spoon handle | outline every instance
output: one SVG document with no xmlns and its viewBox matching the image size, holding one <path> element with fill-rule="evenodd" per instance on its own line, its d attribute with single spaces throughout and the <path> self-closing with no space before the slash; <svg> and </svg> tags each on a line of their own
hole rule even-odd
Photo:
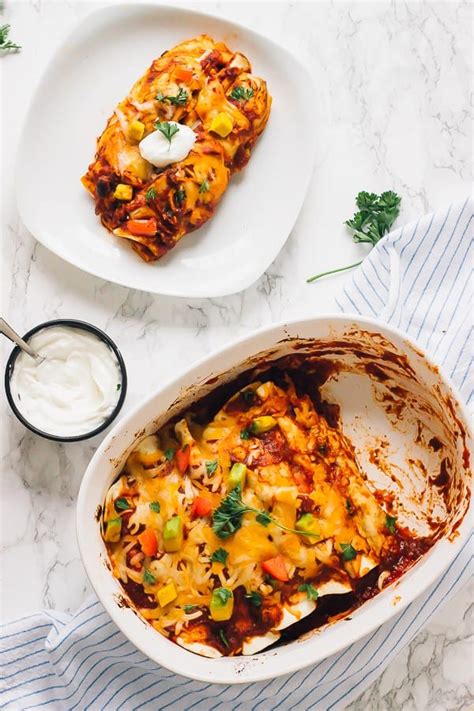
<svg viewBox="0 0 474 711">
<path fill-rule="evenodd" d="M 26 343 L 11 327 L 3 318 L 0 318 L 0 332 L 8 338 L 31 356 L 34 358 L 43 360 L 39 354 Z"/>
</svg>

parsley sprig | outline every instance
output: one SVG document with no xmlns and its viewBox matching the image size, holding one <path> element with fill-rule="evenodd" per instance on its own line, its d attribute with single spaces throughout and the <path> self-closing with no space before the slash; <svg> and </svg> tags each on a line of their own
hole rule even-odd
<svg viewBox="0 0 474 711">
<path fill-rule="evenodd" d="M 354 243 L 367 243 L 374 247 L 383 236 L 388 233 L 399 214 L 401 199 L 394 191 L 386 191 L 379 195 L 362 191 L 357 195 L 356 200 L 358 210 L 353 217 L 344 223 L 352 233 Z M 317 274 L 307 279 L 308 284 L 323 277 L 351 269 L 362 264 L 362 259 L 354 264 Z"/>
<path fill-rule="evenodd" d="M 178 125 L 167 122 L 163 122 L 157 121 L 154 125 L 155 129 L 161 132 L 163 136 L 167 139 L 169 143 L 169 147 L 171 147 L 171 143 L 172 139 L 180 130 Z"/>
<path fill-rule="evenodd" d="M 256 508 L 245 503 L 241 497 L 241 488 L 238 484 L 222 501 L 218 508 L 213 512 L 212 521 L 212 529 L 217 536 L 222 539 L 228 538 L 241 528 L 243 515 L 246 513 L 256 513 L 256 519 L 261 525 L 266 526 L 271 523 L 286 531 L 300 535 L 313 536 L 319 538 L 319 534 L 301 531 L 286 526 L 275 519 L 268 512 Z"/>
<path fill-rule="evenodd" d="M 4 25 L 0 26 L 0 51 L 19 51 L 21 48 L 21 46 L 14 43 L 8 39 L 9 33 L 11 28 L 9 24 Z"/>
</svg>

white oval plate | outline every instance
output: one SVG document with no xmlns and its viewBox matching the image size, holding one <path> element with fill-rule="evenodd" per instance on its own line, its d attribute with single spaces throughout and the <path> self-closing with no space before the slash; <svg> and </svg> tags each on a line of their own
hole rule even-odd
<svg viewBox="0 0 474 711">
<path fill-rule="evenodd" d="M 238 292 L 248 287 L 267 269 L 284 244 L 298 216 L 311 177 L 314 149 L 314 122 L 312 81 L 303 66 L 288 52 L 271 41 L 244 27 L 201 13 L 181 9 L 143 4 L 109 6 L 89 14 L 66 40 L 49 65 L 35 93 L 24 126 L 18 155 L 16 184 L 19 213 L 27 228 L 48 249 L 80 269 L 112 282 L 154 293 L 185 297 L 215 297 Z M 255 73 L 266 79 L 273 99 L 273 107 L 266 130 L 258 141 L 247 167 L 234 177 L 213 218 L 199 230 L 187 236 L 166 257 L 152 264 L 144 263 L 127 244 L 108 233 L 94 213 L 94 203 L 79 180 L 95 155 L 95 143 L 116 105 L 156 57 L 179 42 L 202 33 L 207 33 L 248 55 Z"/>
</svg>

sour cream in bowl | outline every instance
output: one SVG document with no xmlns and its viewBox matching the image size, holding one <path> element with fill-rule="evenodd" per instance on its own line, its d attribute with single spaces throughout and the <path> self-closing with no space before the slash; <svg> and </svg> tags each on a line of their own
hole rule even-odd
<svg viewBox="0 0 474 711">
<path fill-rule="evenodd" d="M 13 349 L 6 367 L 5 386 L 8 401 L 17 418 L 29 429 L 39 435 L 53 440 L 66 442 L 83 440 L 100 433 L 113 421 L 120 410 L 125 399 L 127 382 L 126 369 L 120 352 L 114 342 L 104 333 L 92 325 L 77 320 L 55 320 L 40 325 L 28 332 L 24 338 L 45 360 L 38 362 L 18 348 Z"/>
</svg>

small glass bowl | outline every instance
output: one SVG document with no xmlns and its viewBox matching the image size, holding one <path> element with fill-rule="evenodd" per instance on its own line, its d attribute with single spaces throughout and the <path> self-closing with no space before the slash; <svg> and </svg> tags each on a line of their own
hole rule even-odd
<svg viewBox="0 0 474 711">
<path fill-rule="evenodd" d="M 23 340 L 27 341 L 38 332 L 56 326 L 63 326 L 71 328 L 76 328 L 91 333 L 104 342 L 112 351 L 116 357 L 121 377 L 121 385 L 119 398 L 112 412 L 101 424 L 92 431 L 72 436 L 60 436 L 40 430 L 29 422 L 16 406 L 11 392 L 10 383 L 16 360 L 21 352 L 19 347 L 15 346 L 7 361 L 4 380 L 7 399 L 12 410 L 20 422 L 32 432 L 44 438 L 59 442 L 76 442 L 88 439 L 101 433 L 110 425 L 120 412 L 126 396 L 127 388 L 127 373 L 123 358 L 117 346 L 107 334 L 92 324 L 78 320 L 68 319 L 56 319 L 39 324 L 30 330 L 23 336 Z"/>
</svg>

